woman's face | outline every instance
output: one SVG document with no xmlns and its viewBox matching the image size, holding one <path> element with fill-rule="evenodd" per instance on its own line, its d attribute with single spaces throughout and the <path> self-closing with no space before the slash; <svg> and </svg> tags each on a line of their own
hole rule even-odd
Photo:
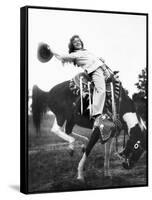
<svg viewBox="0 0 152 200">
<path fill-rule="evenodd" d="M 83 49 L 82 48 L 82 43 L 80 39 L 81 38 L 75 37 L 72 42 L 73 45 L 75 50 Z"/>
</svg>

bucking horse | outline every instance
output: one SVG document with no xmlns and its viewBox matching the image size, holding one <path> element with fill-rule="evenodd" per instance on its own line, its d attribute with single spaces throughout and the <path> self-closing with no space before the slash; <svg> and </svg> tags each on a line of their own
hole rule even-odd
<svg viewBox="0 0 152 200">
<path fill-rule="evenodd" d="M 72 136 L 72 131 L 75 125 L 82 127 L 88 128 L 92 130 L 92 132 L 88 142 L 85 148 L 83 148 L 83 154 L 81 159 L 78 165 L 78 171 L 77 178 L 80 180 L 84 180 L 84 164 L 92 149 L 100 138 L 101 143 L 105 145 L 104 174 L 106 176 L 110 176 L 109 165 L 110 156 L 111 152 L 111 147 L 113 143 L 114 138 L 119 135 L 120 131 L 123 130 L 127 131 L 128 137 L 124 150 L 119 154 L 123 160 L 122 164 L 125 169 L 129 169 L 133 168 L 147 147 L 147 135 L 146 127 L 141 117 L 137 114 L 135 106 L 133 101 L 127 94 L 120 81 L 118 78 L 113 78 L 112 81 L 113 87 L 116 112 L 117 117 L 113 121 L 112 103 L 111 99 L 112 99 L 111 87 L 110 86 L 111 83 L 107 82 L 106 93 L 106 99 L 103 113 L 108 117 L 101 117 L 101 122 L 96 124 L 96 120 L 89 117 L 89 111 L 90 93 L 93 93 L 88 91 L 87 84 L 89 80 L 85 73 L 81 73 L 72 79 L 61 83 L 55 86 L 48 92 L 43 91 L 37 85 L 33 86 L 32 97 L 32 107 L 33 121 L 37 131 L 40 131 L 40 126 L 43 116 L 49 109 L 54 113 L 55 117 L 54 123 L 50 131 L 54 132 L 57 135 L 65 140 L 69 142 L 69 149 L 74 150 L 74 146 L 75 140 Z M 111 126 L 109 130 L 109 136 L 105 139 L 102 133 L 103 128 L 106 124 L 107 120 Z M 84 91 L 82 96 L 83 100 L 82 102 L 80 98 L 80 93 L 82 88 L 80 88 L 80 76 L 84 82 L 83 89 Z M 65 128 L 63 132 L 62 127 L 65 123 Z M 81 109 L 83 104 L 83 114 Z"/>
</svg>

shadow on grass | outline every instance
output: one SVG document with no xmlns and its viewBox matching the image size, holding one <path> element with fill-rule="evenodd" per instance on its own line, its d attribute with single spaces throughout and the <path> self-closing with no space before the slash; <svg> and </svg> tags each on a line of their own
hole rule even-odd
<svg viewBox="0 0 152 200">
<path fill-rule="evenodd" d="M 18 185 L 9 185 L 10 188 L 18 192 L 20 192 L 20 186 Z"/>
</svg>

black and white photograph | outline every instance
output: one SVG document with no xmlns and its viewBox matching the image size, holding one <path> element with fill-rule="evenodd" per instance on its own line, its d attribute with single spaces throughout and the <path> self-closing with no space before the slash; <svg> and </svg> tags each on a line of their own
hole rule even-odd
<svg viewBox="0 0 152 200">
<path fill-rule="evenodd" d="M 87 190 L 121 188 L 148 186 L 148 85 L 147 81 L 148 67 L 148 13 L 119 12 L 99 10 L 75 9 L 46 7 L 26 6 L 21 9 L 21 69 L 22 117 L 22 126 L 21 141 L 21 192 L 28 193 L 61 192 Z"/>
</svg>

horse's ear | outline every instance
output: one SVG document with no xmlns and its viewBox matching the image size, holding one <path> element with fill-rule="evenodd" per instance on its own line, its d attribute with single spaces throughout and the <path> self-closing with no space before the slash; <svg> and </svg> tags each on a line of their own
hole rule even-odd
<svg viewBox="0 0 152 200">
<path fill-rule="evenodd" d="M 39 61 L 43 63 L 48 62 L 51 58 L 52 60 L 53 54 L 48 44 L 44 43 L 40 43 L 38 47 L 37 53 L 37 57 Z"/>
</svg>

